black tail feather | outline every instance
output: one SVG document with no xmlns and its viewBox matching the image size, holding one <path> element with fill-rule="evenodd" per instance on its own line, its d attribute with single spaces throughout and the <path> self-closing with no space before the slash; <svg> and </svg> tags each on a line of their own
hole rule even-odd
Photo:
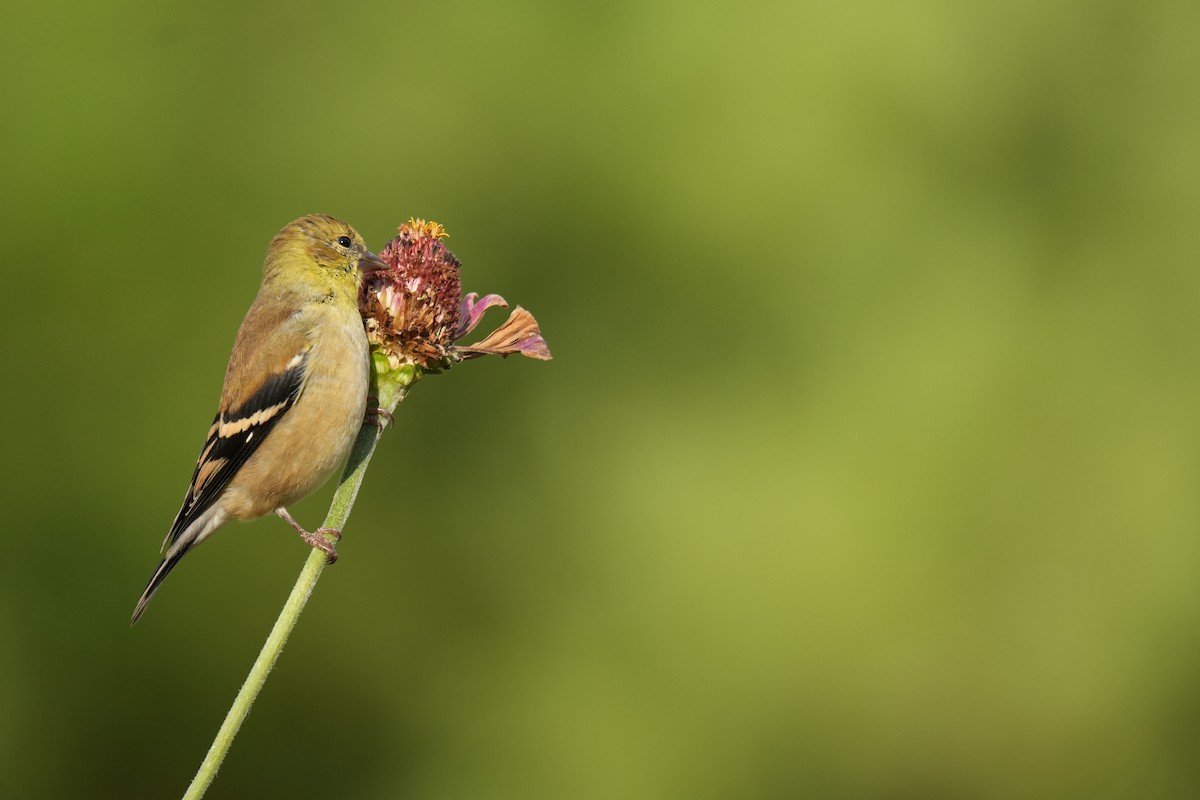
<svg viewBox="0 0 1200 800">
<path fill-rule="evenodd" d="M 179 548 L 177 552 L 169 553 L 160 563 L 153 574 L 136 605 L 131 618 L 131 626 L 138 622 L 159 586 L 187 552 L 191 549 L 189 545 Z"/>
</svg>

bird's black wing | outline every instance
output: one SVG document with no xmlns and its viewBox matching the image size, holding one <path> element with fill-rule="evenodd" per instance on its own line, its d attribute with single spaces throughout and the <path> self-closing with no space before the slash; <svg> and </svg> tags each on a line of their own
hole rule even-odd
<svg viewBox="0 0 1200 800">
<path fill-rule="evenodd" d="M 215 502 L 232 478 L 262 443 L 299 397 L 304 382 L 307 360 L 307 350 L 298 354 L 288 362 L 284 371 L 270 376 L 251 396 L 236 409 L 219 412 L 210 429 L 183 503 L 163 544 L 164 550 Z"/>
</svg>

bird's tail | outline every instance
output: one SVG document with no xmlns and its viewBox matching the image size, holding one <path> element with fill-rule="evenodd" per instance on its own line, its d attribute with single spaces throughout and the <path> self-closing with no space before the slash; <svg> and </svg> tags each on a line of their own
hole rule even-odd
<svg viewBox="0 0 1200 800">
<path fill-rule="evenodd" d="M 211 507 L 176 537 L 154 572 L 136 605 L 131 618 L 131 626 L 139 620 L 159 586 L 184 556 L 194 547 L 201 543 L 217 528 L 224 524 L 228 517 L 219 504 Z"/>
<path fill-rule="evenodd" d="M 154 572 L 136 605 L 131 618 L 131 625 L 136 624 L 144 612 L 157 589 L 162 582 L 188 551 L 191 547 L 182 547 L 164 557 Z"/>
</svg>

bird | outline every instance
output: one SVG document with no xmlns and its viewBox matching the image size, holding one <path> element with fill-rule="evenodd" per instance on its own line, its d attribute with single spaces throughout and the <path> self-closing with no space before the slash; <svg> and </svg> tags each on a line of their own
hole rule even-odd
<svg viewBox="0 0 1200 800">
<path fill-rule="evenodd" d="M 224 379 L 218 410 L 206 438 L 180 509 L 162 545 L 163 556 L 134 609 L 130 625 L 138 622 L 161 583 L 189 551 L 230 520 L 251 520 L 274 513 L 294 528 L 306 543 L 323 551 L 329 564 L 338 556 L 326 534 L 340 540 L 340 531 L 321 528 L 309 533 L 291 517 L 286 508 L 319 488 L 347 456 L 366 415 L 370 376 L 369 346 L 357 303 L 361 274 L 387 269 L 387 265 L 367 248 L 361 235 L 351 225 L 328 215 L 312 214 L 287 223 L 273 239 L 265 256 L 261 286 L 238 331 Z"/>
</svg>

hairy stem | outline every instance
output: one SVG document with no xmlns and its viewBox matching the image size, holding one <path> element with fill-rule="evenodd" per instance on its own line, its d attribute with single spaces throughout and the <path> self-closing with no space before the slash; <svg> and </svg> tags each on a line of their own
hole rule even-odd
<svg viewBox="0 0 1200 800">
<path fill-rule="evenodd" d="M 184 795 L 184 800 L 197 800 L 202 797 L 212 782 L 236 735 L 271 671 L 326 565 L 324 552 L 313 548 L 284 606 L 231 707 L 197 773 Z M 322 527 L 341 530 L 347 521 L 354 504 L 367 467 L 382 433 L 382 427 L 371 422 L 363 425 L 355 441 L 334 495 L 329 511 Z M 421 374 L 416 368 L 404 367 L 372 382 L 378 407 L 392 413 Z"/>
</svg>

